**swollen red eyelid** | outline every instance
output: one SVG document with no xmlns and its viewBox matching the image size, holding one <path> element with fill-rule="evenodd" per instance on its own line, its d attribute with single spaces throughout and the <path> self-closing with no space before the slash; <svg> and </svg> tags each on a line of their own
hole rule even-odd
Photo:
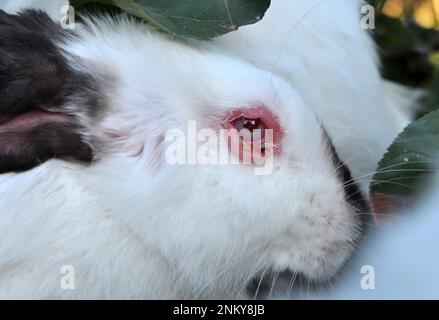
<svg viewBox="0 0 439 320">
<path fill-rule="evenodd" d="M 282 150 L 281 145 L 281 140 L 283 135 L 283 131 L 276 116 L 265 106 L 255 106 L 257 107 L 243 108 L 238 108 L 231 111 L 226 115 L 222 123 L 224 128 L 229 130 L 234 129 L 240 131 L 243 126 L 240 120 L 244 123 L 248 120 L 255 120 L 260 122 L 261 130 L 260 134 L 255 136 L 261 137 L 260 141 L 256 144 L 255 142 L 254 147 L 262 145 L 265 153 L 265 146 L 269 152 L 271 150 L 273 155 L 278 156 L 280 155 Z M 234 142 L 238 142 L 233 139 L 241 139 L 240 144 L 242 140 L 249 141 L 253 141 L 246 138 L 241 138 L 235 134 L 231 134 L 230 139 Z M 242 158 L 243 149 L 240 149 L 238 157 Z M 271 131 L 271 134 L 267 134 L 267 130 Z"/>
</svg>

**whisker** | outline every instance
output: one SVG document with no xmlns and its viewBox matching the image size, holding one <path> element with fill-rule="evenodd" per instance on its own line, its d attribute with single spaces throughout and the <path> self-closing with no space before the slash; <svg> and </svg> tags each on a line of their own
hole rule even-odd
<svg viewBox="0 0 439 320">
<path fill-rule="evenodd" d="M 280 273 L 280 270 L 278 270 L 274 272 L 275 275 L 273 281 L 272 279 L 272 283 L 268 294 L 268 299 L 271 299 L 272 297 L 273 292 L 275 287 L 275 285 Z"/>
<path fill-rule="evenodd" d="M 294 272 L 290 280 L 287 290 L 287 296 L 289 299 L 292 293 L 293 289 L 297 276 L 297 272 Z"/>
<path fill-rule="evenodd" d="M 417 164 L 439 164 L 439 162 L 438 161 L 428 160 L 421 160 L 417 161 L 412 161 L 402 162 L 395 164 L 390 165 L 371 172 L 363 175 L 354 177 L 350 181 L 346 181 L 346 183 L 365 177 L 372 175 L 373 175 L 378 172 L 382 173 L 391 168 L 394 168 L 402 165 Z M 343 163 L 338 166 L 338 171 L 342 166 L 343 168 Z M 433 172 L 437 170 L 432 170 Z M 405 169 L 400 169 L 403 170 Z"/>
<path fill-rule="evenodd" d="M 254 299 L 252 300 L 257 300 L 261 285 L 264 277 L 267 270 L 264 270 L 261 275 L 260 277 L 256 291 L 254 295 Z"/>
<path fill-rule="evenodd" d="M 399 183 L 391 181 L 377 180 L 371 179 L 370 182 L 385 183 L 391 184 L 397 186 L 403 187 L 415 190 L 417 192 L 422 192 L 422 189 L 414 186 L 408 185 L 403 183 Z M 356 191 L 347 196 L 346 200 L 351 200 L 354 196 L 361 192 L 361 190 L 357 190 L 359 191 Z"/>
</svg>

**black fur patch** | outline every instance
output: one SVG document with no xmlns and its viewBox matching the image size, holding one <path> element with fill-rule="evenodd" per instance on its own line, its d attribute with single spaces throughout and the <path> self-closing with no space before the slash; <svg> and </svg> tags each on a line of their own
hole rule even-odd
<svg viewBox="0 0 439 320">
<path fill-rule="evenodd" d="M 343 184 L 344 191 L 344 195 L 346 200 L 359 213 L 359 219 L 362 223 L 364 228 L 371 219 L 371 215 L 367 214 L 371 212 L 370 206 L 363 193 L 357 183 L 352 177 L 351 173 L 346 164 L 341 161 L 331 140 L 325 131 L 324 134 L 326 138 L 327 145 L 328 144 L 334 166 L 337 168 L 337 172 L 341 181 Z"/>
<path fill-rule="evenodd" d="M 53 42 L 62 39 L 63 30 L 42 12 L 29 10 L 17 15 L 10 15 L 0 10 L 0 111 L 6 113 L 20 113 L 31 110 L 37 105 L 53 105 L 62 97 L 62 89 L 71 73 L 64 59 Z"/>
<path fill-rule="evenodd" d="M 79 133 L 82 129 L 75 119 L 75 114 L 81 114 L 87 116 L 94 116 L 101 101 L 98 84 L 91 75 L 77 71 L 68 64 L 65 53 L 56 45 L 75 35 L 69 31 L 63 30 L 60 25 L 51 20 L 44 12 L 35 10 L 27 10 L 15 15 L 10 15 L 0 10 L 0 173 L 27 170 L 51 158 L 71 158 L 83 161 L 92 161 L 92 152 L 90 146 L 83 141 Z M 1 126 L 8 123 L 19 115 L 38 110 L 49 110 L 72 118 L 73 121 L 49 123 L 45 122 L 39 126 L 16 130 L 1 130 Z M 68 101 L 70 105 L 77 105 L 78 110 L 67 110 L 63 108 Z"/>
<path fill-rule="evenodd" d="M 76 128 L 67 123 L 52 123 L 39 126 L 19 134 L 13 133 L 1 134 L 3 135 L 0 139 L 0 173 L 25 171 L 32 168 L 52 158 L 73 158 L 77 160 L 88 161 L 92 161 L 92 153 L 90 148 L 82 142 L 80 138 L 75 132 Z"/>
</svg>

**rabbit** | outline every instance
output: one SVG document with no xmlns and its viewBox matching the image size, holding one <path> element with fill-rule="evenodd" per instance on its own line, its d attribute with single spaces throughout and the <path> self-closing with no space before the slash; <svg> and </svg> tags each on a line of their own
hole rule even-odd
<svg viewBox="0 0 439 320">
<path fill-rule="evenodd" d="M 275 74 L 300 91 L 302 99 L 324 125 L 330 136 L 340 158 L 349 168 L 364 193 L 368 196 L 370 180 L 378 162 L 396 136 L 414 119 L 416 101 L 422 96 L 422 92 L 404 89 L 400 86 L 385 81 L 380 77 L 378 68 L 379 64 L 375 46 L 369 32 L 375 30 L 364 30 L 361 25 L 363 9 L 368 7 L 365 0 L 336 0 L 332 1 L 318 0 L 303 1 L 293 0 L 274 0 L 262 20 L 254 25 L 244 26 L 238 30 L 216 38 L 211 41 L 215 51 L 226 51 L 228 55 L 235 55 L 260 68 Z M 69 4 L 67 0 L 53 0 L 49 1 L 33 0 L 5 1 L 4 9 L 12 13 L 24 7 L 43 8 L 55 21 L 60 21 L 65 13 L 62 8 Z"/>
<path fill-rule="evenodd" d="M 369 215 L 368 178 L 382 153 L 404 124 L 393 118 L 394 109 L 387 108 L 373 44 L 366 31 L 360 29 L 360 1 L 305 2 L 275 0 L 261 22 L 208 42 L 176 39 L 127 17 L 111 18 L 105 16 L 87 19 L 72 30 L 65 30 L 44 12 L 33 9 L 15 12 L 19 7 L 0 14 L 0 206 L 0 298 L 77 299 L 149 299 L 248 298 L 247 285 L 258 275 L 268 270 L 290 270 L 314 281 L 325 281 L 337 274 L 356 247 Z M 266 152 L 272 156 L 272 173 L 265 175 L 255 175 L 256 163 L 233 165 L 169 163 L 167 157 L 170 145 L 168 133 L 177 129 L 189 136 L 189 121 L 214 132 L 247 127 L 271 131 L 274 140 Z M 244 150 L 230 151 L 231 157 L 240 158 Z M 228 151 L 229 140 L 220 142 Z"/>
</svg>

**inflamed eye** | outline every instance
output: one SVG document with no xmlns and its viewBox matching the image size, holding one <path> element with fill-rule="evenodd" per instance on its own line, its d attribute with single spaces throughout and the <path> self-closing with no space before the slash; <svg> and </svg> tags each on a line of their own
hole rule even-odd
<svg viewBox="0 0 439 320">
<path fill-rule="evenodd" d="M 283 135 L 282 129 L 277 119 L 269 109 L 264 106 L 257 106 L 248 108 L 244 107 L 233 110 L 228 113 L 223 121 L 223 127 L 227 130 L 229 147 L 232 152 L 242 160 L 246 156 L 253 160 L 257 157 L 266 157 L 271 155 L 278 156 L 281 154 L 281 139 Z"/>
<path fill-rule="evenodd" d="M 259 130 L 261 131 L 261 137 L 264 137 L 265 133 L 265 129 L 267 129 L 267 127 L 264 122 L 260 119 L 251 119 L 241 116 L 232 122 L 231 124 L 233 128 L 237 129 L 237 131 L 241 131 L 242 129 L 246 129 L 252 132 Z"/>
</svg>

